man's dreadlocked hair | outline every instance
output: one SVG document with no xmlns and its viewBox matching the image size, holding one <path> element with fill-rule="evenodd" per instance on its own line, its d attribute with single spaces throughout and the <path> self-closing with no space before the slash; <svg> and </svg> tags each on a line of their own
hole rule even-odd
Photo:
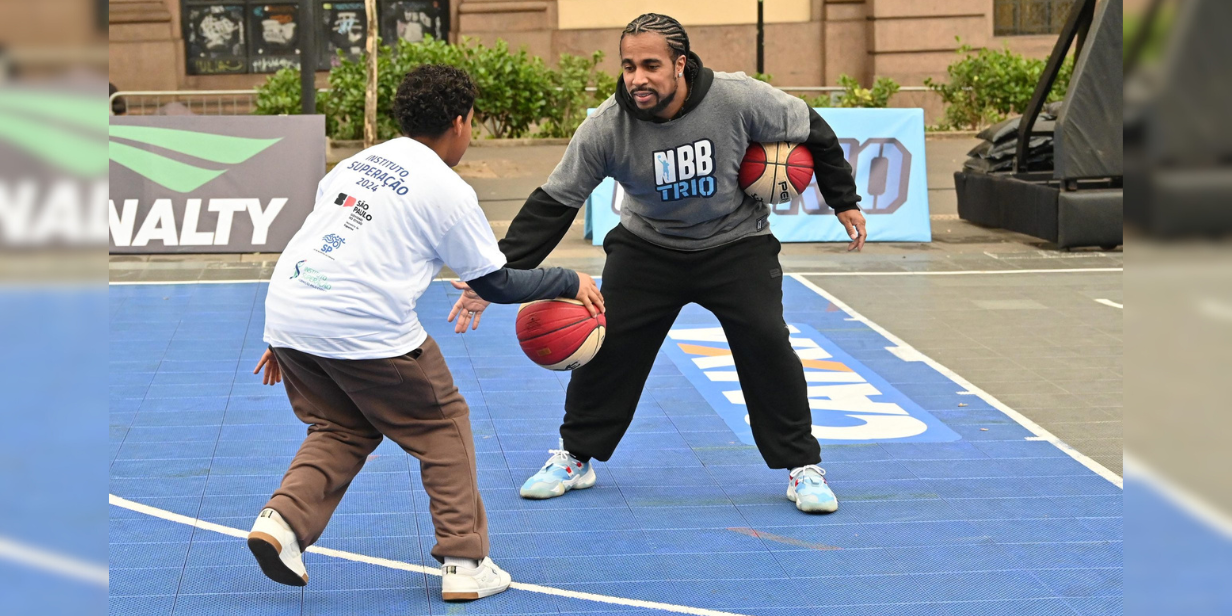
<svg viewBox="0 0 1232 616">
<path fill-rule="evenodd" d="M 686 57 L 685 77 L 691 82 L 699 71 L 699 65 L 694 59 L 689 57 L 690 45 L 688 36 L 681 24 L 672 17 L 655 13 L 646 13 L 636 18 L 628 24 L 622 33 L 621 39 L 630 34 L 634 35 L 649 32 L 660 34 L 665 37 L 674 61 L 682 55 Z"/>
</svg>

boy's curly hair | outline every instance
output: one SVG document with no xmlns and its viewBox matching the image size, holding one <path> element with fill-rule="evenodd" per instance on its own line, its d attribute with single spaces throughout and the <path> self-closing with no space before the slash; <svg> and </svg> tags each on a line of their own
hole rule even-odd
<svg viewBox="0 0 1232 616">
<path fill-rule="evenodd" d="M 435 137 L 444 133 L 458 116 L 465 118 L 473 106 L 478 91 L 469 75 L 464 71 L 455 67 L 444 65 L 426 64 L 418 67 L 407 74 L 399 86 L 393 102 L 393 112 L 403 134 L 409 137 Z"/>
</svg>

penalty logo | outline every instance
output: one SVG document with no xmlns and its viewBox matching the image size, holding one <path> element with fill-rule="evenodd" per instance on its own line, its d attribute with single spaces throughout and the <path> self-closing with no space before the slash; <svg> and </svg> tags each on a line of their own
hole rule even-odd
<svg viewBox="0 0 1232 616">
<path fill-rule="evenodd" d="M 165 188 L 181 193 L 189 193 L 225 173 L 229 167 L 242 163 L 277 143 L 281 138 L 264 139 L 240 137 L 184 130 L 130 125 L 109 125 L 108 151 L 110 160 Z M 226 169 L 216 169 L 201 163 L 188 163 L 144 149 L 140 149 L 115 140 L 116 138 L 159 148 L 218 165 L 227 165 Z"/>
</svg>

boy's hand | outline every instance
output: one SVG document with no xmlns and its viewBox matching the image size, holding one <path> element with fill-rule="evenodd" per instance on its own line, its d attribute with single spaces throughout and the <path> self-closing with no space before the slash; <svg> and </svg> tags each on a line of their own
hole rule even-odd
<svg viewBox="0 0 1232 616">
<path fill-rule="evenodd" d="M 264 366 L 265 372 L 263 379 L 263 384 L 271 386 L 281 382 L 281 371 L 276 357 L 273 353 L 271 349 L 267 349 L 254 370 L 253 374 L 258 374 Z"/>
<path fill-rule="evenodd" d="M 576 272 L 579 278 L 579 288 L 576 298 L 584 304 L 593 316 L 605 312 L 602 296 L 592 277 L 587 274 L 580 272 Z"/>
<path fill-rule="evenodd" d="M 465 333 L 469 324 L 471 330 L 477 329 L 482 313 L 490 304 L 473 291 L 466 283 L 458 281 L 451 282 L 455 289 L 463 290 L 463 294 L 457 301 L 448 316 L 447 320 L 452 323 L 456 317 L 455 333 Z"/>
</svg>

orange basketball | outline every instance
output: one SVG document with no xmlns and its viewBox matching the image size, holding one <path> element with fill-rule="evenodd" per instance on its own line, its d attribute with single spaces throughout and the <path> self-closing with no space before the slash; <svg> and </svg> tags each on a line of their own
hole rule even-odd
<svg viewBox="0 0 1232 616">
<path fill-rule="evenodd" d="M 811 181 L 814 171 L 814 161 L 811 153 L 804 145 L 783 142 L 779 143 L 752 143 L 747 150 L 741 164 L 738 175 L 738 184 L 745 193 L 768 205 L 775 205 L 788 202 L 803 192 Z"/>
<path fill-rule="evenodd" d="M 570 299 L 551 299 L 527 303 L 520 306 L 516 320 L 516 332 L 522 350 L 535 363 L 550 370 L 563 371 L 575 369 L 589 362 L 601 347 L 605 335 L 606 321 L 604 314 L 592 315 L 581 301 Z"/>
</svg>

